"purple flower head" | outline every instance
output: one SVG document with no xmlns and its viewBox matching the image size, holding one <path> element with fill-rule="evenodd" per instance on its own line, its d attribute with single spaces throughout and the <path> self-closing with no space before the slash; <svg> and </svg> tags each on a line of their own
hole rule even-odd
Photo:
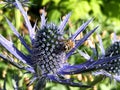
<svg viewBox="0 0 120 90">
<path fill-rule="evenodd" d="M 98 75 L 99 75 L 99 74 L 107 76 L 116 80 L 120 82 L 120 65 L 119 67 L 120 63 L 120 55 L 119 57 L 120 53 L 120 41 L 116 39 L 116 34 L 114 34 L 114 39 L 113 37 L 112 44 L 106 49 L 105 50 L 102 44 L 102 41 L 99 35 L 99 40 L 101 52 L 102 55 L 98 57 L 101 59 L 103 58 L 116 57 L 116 58 L 111 59 L 113 58 L 106 60 L 102 61 L 102 63 L 95 66 L 97 70 L 98 69 L 101 69 L 99 70 L 93 74 Z M 100 61 L 101 62 L 99 59 L 98 63 Z"/>
<path fill-rule="evenodd" d="M 27 14 L 22 7 L 21 3 L 17 0 L 14 3 L 23 15 L 29 34 L 29 35 L 31 42 L 31 49 L 26 43 L 26 42 L 9 20 L 6 17 L 6 20 L 9 25 L 11 29 L 21 42 L 29 53 L 30 54 L 26 55 L 15 47 L 14 43 L 6 39 L 1 35 L 0 36 L 0 44 L 4 47 L 12 54 L 18 59 L 22 62 L 22 63 L 23 64 L 14 62 L 13 58 L 0 54 L 0 57 L 4 59 L 6 61 L 8 61 L 15 66 L 20 69 L 23 69 L 33 74 L 33 78 L 31 80 L 30 84 L 37 80 L 38 82 L 36 85 L 35 90 L 40 89 L 40 90 L 44 89 L 47 81 L 51 81 L 72 86 L 79 87 L 90 87 L 89 85 L 85 85 L 81 83 L 75 82 L 74 81 L 70 79 L 66 79 L 64 75 L 71 75 L 88 72 L 93 71 L 97 71 L 93 74 L 96 75 L 101 75 L 101 74 L 117 80 L 118 81 L 120 81 L 120 66 L 119 68 L 120 60 L 120 56 L 119 58 L 120 50 L 120 42 L 118 41 L 114 38 L 113 41 L 114 41 L 112 45 L 110 46 L 105 50 L 103 46 L 102 41 L 99 35 L 98 34 L 99 42 L 99 47 L 101 51 L 101 53 L 99 56 L 97 49 L 93 47 L 93 52 L 94 50 L 92 57 L 78 49 L 78 47 L 82 45 L 89 37 L 98 27 L 95 28 L 89 32 L 81 39 L 76 41 L 76 37 L 82 32 L 83 32 L 88 25 L 94 19 L 91 19 L 82 24 L 76 31 L 73 35 L 68 38 L 65 38 L 64 35 L 65 34 L 64 29 L 66 25 L 71 14 L 72 13 L 67 14 L 65 18 L 60 24 L 59 26 L 58 26 L 53 23 L 47 23 L 44 13 L 42 14 L 41 19 L 41 25 L 39 29 L 35 30 L 36 26 L 36 24 L 32 27 L 30 22 L 27 16 Z M 87 61 L 86 62 L 81 64 L 75 65 L 71 65 L 67 62 L 68 58 L 77 50 Z M 94 56 L 97 56 L 97 60 L 94 60 Z M 70 45 L 68 45 L 72 43 L 73 44 L 72 48 Z"/>
<path fill-rule="evenodd" d="M 91 57 L 87 54 L 82 52 L 82 51 L 79 50 L 79 53 L 86 59 L 88 60 L 84 63 L 79 65 L 70 66 L 63 70 L 62 69 L 62 73 L 67 74 L 69 74 L 71 70 L 74 74 L 75 74 L 87 72 L 89 72 L 93 71 L 93 75 L 103 75 L 111 78 L 116 80 L 120 82 L 120 65 L 119 67 L 120 63 L 120 41 L 116 39 L 116 35 L 113 36 L 115 36 L 112 41 L 113 41 L 111 45 L 106 49 L 104 49 L 100 35 L 98 35 L 99 43 L 99 47 L 101 51 L 101 52 L 100 56 L 99 53 L 98 55 L 99 51 L 97 51 L 97 47 L 95 48 L 91 47 L 93 48 L 93 54 L 95 54 Z M 97 60 L 94 60 L 94 56 L 97 56 Z M 75 69 L 75 67 L 77 69 L 77 73 Z M 82 68 L 77 68 L 80 67 Z"/>
</svg>

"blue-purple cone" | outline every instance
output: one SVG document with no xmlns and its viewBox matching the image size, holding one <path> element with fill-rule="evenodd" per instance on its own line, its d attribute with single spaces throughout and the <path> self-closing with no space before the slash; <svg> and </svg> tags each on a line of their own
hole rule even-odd
<svg viewBox="0 0 120 90">
<path fill-rule="evenodd" d="M 106 71 L 114 75 L 118 75 L 119 77 L 120 73 L 120 58 L 117 59 L 117 58 L 113 60 L 111 60 L 111 61 L 106 63 L 100 64 L 97 66 L 96 65 L 96 69 L 101 68 Z M 105 52 L 105 57 L 110 57 L 118 55 L 120 55 L 120 42 L 115 42 L 107 48 Z"/>
</svg>

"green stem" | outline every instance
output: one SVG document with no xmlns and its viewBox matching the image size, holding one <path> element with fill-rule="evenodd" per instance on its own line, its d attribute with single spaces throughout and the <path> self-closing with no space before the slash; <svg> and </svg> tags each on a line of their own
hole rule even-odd
<svg viewBox="0 0 120 90">
<path fill-rule="evenodd" d="M 20 16 L 21 18 L 20 11 L 18 9 L 14 9 L 15 17 L 15 26 L 18 31 L 20 27 Z"/>
</svg>

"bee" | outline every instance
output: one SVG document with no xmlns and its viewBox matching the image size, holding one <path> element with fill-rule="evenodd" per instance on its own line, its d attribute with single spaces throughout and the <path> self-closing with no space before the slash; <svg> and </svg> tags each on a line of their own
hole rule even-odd
<svg viewBox="0 0 120 90">
<path fill-rule="evenodd" d="M 75 48 L 75 42 L 70 39 L 68 40 L 61 40 L 59 41 L 64 42 L 64 49 L 66 52 L 70 51 L 74 46 Z"/>
</svg>

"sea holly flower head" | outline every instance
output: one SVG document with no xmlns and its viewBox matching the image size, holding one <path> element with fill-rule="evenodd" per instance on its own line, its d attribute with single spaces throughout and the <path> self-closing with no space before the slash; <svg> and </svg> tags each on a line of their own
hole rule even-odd
<svg viewBox="0 0 120 90">
<path fill-rule="evenodd" d="M 29 53 L 29 55 L 22 54 L 24 53 L 20 51 L 14 46 L 14 43 L 6 39 L 1 35 L 0 36 L 0 44 L 4 47 L 12 54 L 23 63 L 27 65 L 25 67 L 21 64 L 14 62 L 13 58 L 5 56 L 2 54 L 0 54 L 0 57 L 7 61 L 8 61 L 18 68 L 26 70 L 29 72 L 31 72 L 34 76 L 30 83 L 31 83 L 35 80 L 38 80 L 38 84 L 36 85 L 36 89 L 38 89 L 42 90 L 48 80 L 55 82 L 72 86 L 83 87 L 89 87 L 88 85 L 84 85 L 80 83 L 73 82 L 73 81 L 69 79 L 65 79 L 64 75 L 61 71 L 65 68 L 71 66 L 66 60 L 73 54 L 76 49 L 86 41 L 89 37 L 97 28 L 97 27 L 91 31 L 87 33 L 84 37 L 76 42 L 75 39 L 81 32 L 83 32 L 88 25 L 93 19 L 91 19 L 84 23 L 76 31 L 72 36 L 67 39 L 64 38 L 64 29 L 66 25 L 71 14 L 72 13 L 67 14 L 65 18 L 60 24 L 59 26 L 56 25 L 52 23 L 47 23 L 44 13 L 42 14 L 41 19 L 41 25 L 39 29 L 35 31 L 36 23 L 33 28 L 27 16 L 27 14 L 24 10 L 22 6 L 18 0 L 16 0 L 16 4 L 18 9 L 19 9 L 23 16 L 25 21 L 25 23 L 28 29 L 29 35 L 31 42 L 32 48 L 29 47 L 26 43 L 24 39 L 18 32 L 16 29 L 8 19 L 6 17 L 6 20 L 9 25 L 11 29 L 21 42 Z M 70 48 L 69 51 L 66 52 L 67 48 L 70 47 L 68 42 L 70 42 L 74 44 L 73 47 Z M 70 75 L 72 72 L 73 71 L 70 71 Z"/>
<path fill-rule="evenodd" d="M 99 70 L 93 74 L 97 75 L 101 74 L 107 76 L 116 80 L 120 82 L 120 65 L 119 67 L 120 63 L 120 57 L 119 57 L 117 58 L 116 58 L 112 60 L 106 61 L 102 64 L 100 66 L 100 64 L 95 68 L 101 68 L 101 70 Z M 114 32 L 114 36 L 112 40 L 112 44 L 106 49 L 105 50 L 102 44 L 102 41 L 99 35 L 100 46 L 102 55 L 103 56 L 98 58 L 110 57 L 115 56 L 119 56 L 120 52 L 120 42 L 118 39 L 117 41 L 116 35 Z"/>
<path fill-rule="evenodd" d="M 94 55 L 91 57 L 87 54 L 86 56 L 89 57 L 85 59 L 87 59 L 87 62 L 84 63 L 84 65 L 88 64 L 87 66 L 88 67 L 83 67 L 80 71 L 79 69 L 78 73 L 82 72 L 86 72 L 94 71 L 96 72 L 93 72 L 93 75 L 97 76 L 100 75 L 106 76 L 116 80 L 120 82 L 120 58 L 119 53 L 120 55 L 120 41 L 116 39 L 116 34 L 114 34 L 114 38 L 112 40 L 112 44 L 106 49 L 105 50 L 102 42 L 102 40 L 99 34 L 97 35 L 98 37 L 100 52 L 96 50 L 98 50 L 97 48 L 99 47 L 94 47 L 93 52 Z M 93 59 L 95 55 L 96 58 L 96 55 L 98 59 L 96 60 Z M 84 53 L 80 53 L 83 57 L 83 55 L 85 56 L 85 54 Z M 90 46 L 93 48 L 91 44 Z M 63 72 L 66 73 L 68 72 Z M 87 63 L 91 63 L 89 64 Z"/>
<path fill-rule="evenodd" d="M 88 25 L 94 19 L 91 19 L 82 24 L 76 31 L 73 35 L 68 38 L 65 38 L 64 35 L 65 34 L 64 29 L 66 25 L 71 14 L 72 13 L 67 14 L 65 18 L 62 22 L 61 21 L 59 26 L 58 26 L 53 23 L 47 23 L 44 13 L 42 14 L 41 19 L 41 26 L 36 31 L 36 22 L 33 28 L 27 16 L 27 14 L 24 10 L 21 4 L 18 0 L 15 1 L 15 6 L 19 9 L 23 16 L 29 33 L 29 35 L 31 42 L 31 48 L 27 45 L 25 40 L 24 39 L 18 32 L 11 22 L 6 18 L 6 20 L 9 25 L 11 29 L 21 42 L 29 53 L 30 54 L 26 55 L 15 47 L 14 43 L 6 39 L 1 35 L 0 36 L 0 44 L 4 47 L 12 54 L 24 64 L 25 64 L 25 66 L 21 64 L 14 62 L 13 58 L 0 54 L 0 57 L 4 59 L 6 61 L 8 61 L 15 66 L 21 69 L 23 69 L 33 74 L 33 78 L 30 83 L 34 82 L 36 79 L 38 82 L 36 86 L 36 90 L 38 89 L 42 90 L 45 86 L 47 81 L 51 81 L 67 85 L 79 87 L 90 87 L 89 85 L 85 85 L 81 83 L 75 82 L 74 81 L 70 79 L 66 79 L 64 75 L 72 75 L 81 73 L 86 72 L 98 70 L 103 70 L 109 74 L 105 74 L 109 76 L 109 75 L 114 74 L 119 76 L 119 42 L 117 42 L 110 46 L 109 50 L 104 50 L 103 45 L 102 47 L 102 42 L 99 38 L 101 53 L 102 51 L 102 55 L 100 55 L 96 61 L 90 56 L 84 53 L 77 48 L 82 45 L 98 27 L 96 27 L 92 30 L 86 34 L 85 33 L 84 37 L 79 40 L 76 41 L 76 37 L 82 32 L 85 30 Z M 73 55 L 76 50 L 83 56 L 88 60 L 84 63 L 76 65 L 70 65 L 67 61 L 70 56 Z M 118 64 L 115 63 L 118 62 Z"/>
</svg>

